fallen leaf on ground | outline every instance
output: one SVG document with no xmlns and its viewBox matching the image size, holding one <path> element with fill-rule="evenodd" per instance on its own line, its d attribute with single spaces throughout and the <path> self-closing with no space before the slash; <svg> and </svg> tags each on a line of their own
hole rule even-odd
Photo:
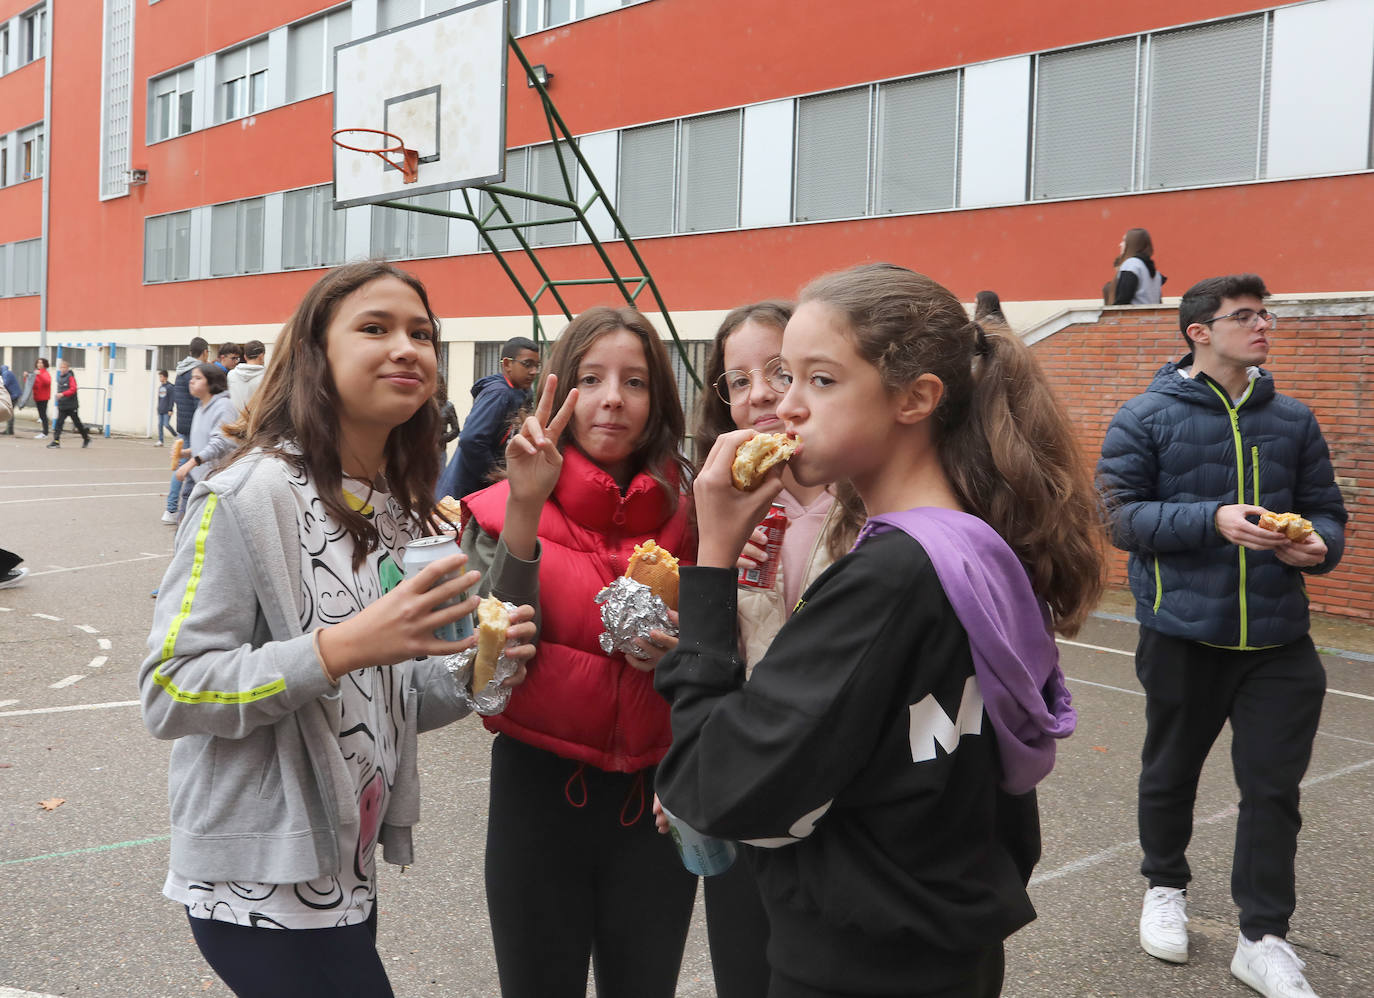
<svg viewBox="0 0 1374 998">
<path fill-rule="evenodd" d="M 1109 750 L 1104 746 L 1091 746 L 1092 750 L 1099 752 L 1105 753 Z"/>
<path fill-rule="evenodd" d="M 65 799 L 54 797 L 39 802 L 40 808 L 49 811 L 53 811 L 58 807 L 65 803 Z"/>
</svg>

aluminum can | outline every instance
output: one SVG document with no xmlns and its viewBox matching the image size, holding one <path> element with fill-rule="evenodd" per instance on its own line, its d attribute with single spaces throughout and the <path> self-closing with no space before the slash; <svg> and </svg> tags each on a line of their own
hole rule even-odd
<svg viewBox="0 0 1374 998">
<path fill-rule="evenodd" d="M 738 854 L 738 847 L 734 842 L 701 834 L 671 813 L 660 801 L 660 807 L 664 816 L 668 820 L 671 836 L 678 850 L 685 868 L 697 876 L 709 876 L 725 872 L 734 864 Z"/>
<path fill-rule="evenodd" d="M 433 562 L 461 552 L 454 533 L 436 536 L 416 538 L 407 544 L 402 559 L 402 570 L 407 577 L 412 577 Z M 443 641 L 454 642 L 460 641 L 474 633 L 470 614 L 433 631 L 436 638 Z M 468 594 L 464 593 L 442 605 L 449 606 L 462 602 Z M 459 573 L 452 573 L 442 577 L 437 584 L 457 577 Z"/>
<path fill-rule="evenodd" d="M 782 543 L 788 524 L 785 508 L 782 504 L 773 503 L 760 525 L 767 536 L 765 551 L 766 556 L 763 563 L 753 568 L 740 567 L 737 571 L 737 585 L 762 589 L 771 589 L 775 584 L 780 563 Z"/>
</svg>

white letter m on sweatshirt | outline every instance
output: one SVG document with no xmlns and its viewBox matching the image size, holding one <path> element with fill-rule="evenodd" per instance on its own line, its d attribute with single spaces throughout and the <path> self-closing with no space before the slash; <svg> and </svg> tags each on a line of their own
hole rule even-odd
<svg viewBox="0 0 1374 998">
<path fill-rule="evenodd" d="M 980 689 L 974 676 L 966 678 L 956 719 L 951 720 L 932 694 L 928 694 L 918 703 L 910 706 L 910 747 L 914 762 L 930 761 L 936 758 L 935 746 L 936 742 L 949 754 L 955 750 L 962 734 L 980 734 L 984 704 Z"/>
</svg>

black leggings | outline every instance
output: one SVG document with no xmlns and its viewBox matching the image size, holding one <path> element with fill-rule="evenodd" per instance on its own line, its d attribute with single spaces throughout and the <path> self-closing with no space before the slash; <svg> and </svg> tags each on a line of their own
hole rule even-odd
<svg viewBox="0 0 1374 998">
<path fill-rule="evenodd" d="M 267 929 L 187 916 L 196 942 L 206 961 L 239 998 L 395 998 L 376 948 L 377 914 L 375 903 L 368 921 L 348 926 L 314 929 Z"/>
<path fill-rule="evenodd" d="M 946 981 L 934 984 L 921 981 L 912 981 L 911 990 L 902 992 L 908 998 L 997 998 L 1001 995 L 1005 969 L 1004 946 L 998 943 L 967 959 L 960 974 L 963 979 L 952 983 Z M 791 979 L 774 970 L 767 998 L 854 998 L 849 994 L 817 989 Z M 942 977 L 948 967 L 940 967 Z"/>
<path fill-rule="evenodd" d="M 41 424 L 42 432 L 45 436 L 49 431 L 49 420 L 47 412 L 48 400 L 36 400 L 34 402 Z"/>
<path fill-rule="evenodd" d="M 53 441 L 59 441 L 65 421 L 70 418 L 74 427 L 80 434 L 84 442 L 90 440 L 90 434 L 80 418 L 77 410 L 66 410 L 58 409 L 56 421 L 53 427 Z"/>
<path fill-rule="evenodd" d="M 653 767 L 636 773 L 612 773 L 576 763 L 499 734 L 493 741 L 485 870 L 487 897 L 503 998 L 585 998 L 589 960 L 593 961 L 599 998 L 673 998 L 694 904 L 697 878 L 685 871 L 669 836 L 657 834 L 652 812 Z"/>
<path fill-rule="evenodd" d="M 741 847 L 741 854 L 731 868 L 723 873 L 703 878 L 708 939 L 717 998 L 765 998 L 768 992 L 770 973 L 766 955 L 769 932 L 769 925 L 756 878 L 746 853 L 749 847 Z"/>
</svg>

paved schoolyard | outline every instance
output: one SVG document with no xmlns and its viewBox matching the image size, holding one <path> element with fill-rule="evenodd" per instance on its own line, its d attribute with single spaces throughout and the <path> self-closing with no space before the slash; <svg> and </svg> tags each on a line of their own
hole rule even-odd
<svg viewBox="0 0 1374 998">
<path fill-rule="evenodd" d="M 44 450 L 42 440 L 0 437 L 0 545 L 23 553 L 33 574 L 25 587 L 0 591 L 0 998 L 25 991 L 48 995 L 109 995 L 131 998 L 229 994 L 199 959 L 179 910 L 160 896 L 166 856 L 165 770 L 168 746 L 147 736 L 139 720 L 133 685 L 172 531 L 158 522 L 168 475 L 167 452 L 142 441 L 97 439 L 89 449 Z M 1191 859 L 1195 872 L 1190 909 L 1194 959 L 1186 966 L 1166 965 L 1139 952 L 1135 931 L 1143 885 L 1136 872 L 1134 791 L 1144 706 L 1132 669 L 1133 625 L 1098 617 L 1062 653 L 1080 715 L 1079 731 L 1062 748 L 1057 769 L 1040 789 L 1045 851 L 1031 890 L 1041 917 L 1008 942 L 1007 997 L 1175 995 L 1242 998 L 1253 993 L 1228 977 L 1235 932 L 1228 877 L 1236 797 L 1224 734 L 1203 776 Z M 419 864 L 403 873 L 382 865 L 379 942 L 398 994 L 491 997 L 497 994 L 482 884 L 488 734 L 467 720 L 421 740 L 426 811 L 418 835 Z M 1326 657 L 1330 691 L 1304 794 L 1305 823 L 1299 854 L 1299 907 L 1290 936 L 1322 998 L 1364 998 L 1374 993 L 1374 850 L 1368 831 L 1374 814 L 1374 663 L 1332 655 Z M 699 911 L 680 978 L 680 997 L 714 994 Z M 65 800 L 49 812 L 39 801 Z"/>
</svg>

